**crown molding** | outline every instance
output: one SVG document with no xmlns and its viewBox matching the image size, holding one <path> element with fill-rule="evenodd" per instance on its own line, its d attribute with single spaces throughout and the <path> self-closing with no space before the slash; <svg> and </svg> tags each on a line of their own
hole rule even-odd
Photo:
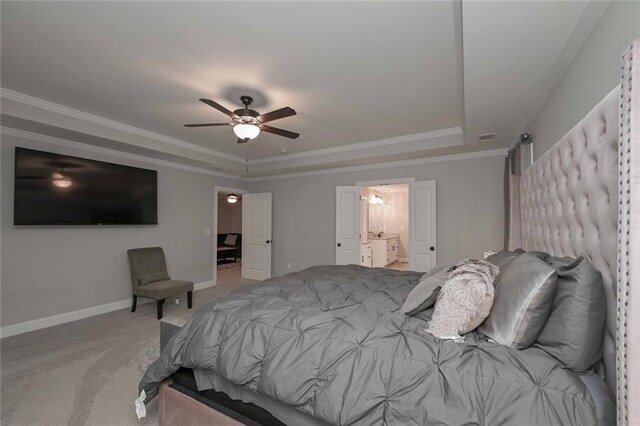
<svg viewBox="0 0 640 426">
<path fill-rule="evenodd" d="M 508 148 L 497 149 L 471 152 L 413 159 L 363 165 L 342 167 L 304 172 L 284 173 L 286 174 L 244 178 L 249 182 L 260 182 L 264 181 L 314 176 L 330 174 L 354 172 L 368 170 L 394 167 L 398 167 L 418 165 L 441 162 L 482 158 L 507 155 Z"/>
<path fill-rule="evenodd" d="M 0 87 L 0 97 L 9 100 L 76 119 L 88 122 L 116 130 L 128 133 L 178 147 L 205 154 L 246 165 L 246 159 L 235 156 L 188 142 L 149 131 L 136 127 L 88 113 L 51 102 L 38 98 Z"/>
<path fill-rule="evenodd" d="M 161 166 L 220 177 L 225 178 L 242 181 L 246 181 L 245 177 L 214 171 L 207 169 L 183 164 L 166 160 L 157 159 L 150 157 L 102 147 L 68 140 L 45 135 L 12 128 L 0 126 L 0 134 L 22 138 L 38 142 L 47 143 L 64 147 L 98 154 L 107 155 L 118 158 Z"/>
<path fill-rule="evenodd" d="M 277 175 L 248 177 L 233 175 L 178 163 L 125 152 L 67 140 L 11 128 L 0 126 L 0 134 L 18 137 L 26 139 L 104 155 L 166 167 L 214 176 L 225 178 L 242 182 L 256 182 L 323 175 L 327 174 L 346 173 L 384 168 L 408 166 L 450 161 L 474 159 L 496 156 L 506 156 L 507 148 L 446 155 L 363 165 L 342 167 L 302 172 L 286 173 Z"/>
<path fill-rule="evenodd" d="M 168 160 L 163 160 L 127 152 L 7 127 L 0 127 L 1 133 L 85 151 L 136 161 L 247 182 L 290 178 L 373 169 L 384 167 L 393 167 L 461 159 L 478 158 L 494 155 L 504 155 L 504 150 L 481 151 L 400 161 L 366 164 L 357 166 L 335 167 L 335 162 L 357 159 L 364 159 L 402 153 L 421 151 L 428 149 L 455 146 L 464 144 L 464 132 L 460 127 L 456 127 L 346 145 L 266 158 L 247 160 L 207 148 L 70 108 L 0 87 L 0 98 L 74 119 L 108 128 L 199 153 L 206 154 L 218 159 L 232 161 L 238 165 L 248 167 L 253 176 L 237 175 L 184 164 Z M 320 170 L 266 175 L 288 169 L 311 166 L 326 167 Z"/>
<path fill-rule="evenodd" d="M 453 127 L 444 129 L 413 134 L 364 142 L 345 145 L 290 154 L 249 160 L 247 164 L 252 165 L 278 162 L 342 153 L 361 150 L 369 150 L 373 148 L 385 147 L 400 144 L 412 142 L 421 142 L 451 136 L 463 136 L 463 130 L 459 127 Z M 447 142 L 446 145 L 439 144 L 432 148 L 437 148 L 445 146 L 451 146 L 461 144 L 457 142 Z"/>
<path fill-rule="evenodd" d="M 220 162 L 232 162 L 237 173 L 242 174 L 247 168 L 256 175 L 299 167 L 318 166 L 331 168 L 338 161 L 363 159 L 407 152 L 422 151 L 426 148 L 440 148 L 464 144 L 464 135 L 461 127 L 456 127 L 365 142 L 350 144 L 298 153 L 248 160 L 229 154 L 118 122 L 8 89 L 0 87 L 0 98 L 35 110 L 55 114 L 49 119 L 50 124 L 69 129 L 69 123 L 64 122 L 65 118 L 119 132 L 148 140 L 152 143 L 159 143 L 191 152 L 193 155 L 185 155 L 185 158 L 196 159 L 200 153 L 210 156 L 210 160 L 202 160 L 216 165 Z M 153 145 L 139 145 L 134 137 L 123 142 L 153 150 Z M 29 112 L 23 112 L 18 114 L 28 119 Z M 219 176 L 239 176 L 217 172 Z M 174 151 L 173 155 L 180 155 Z M 113 150 L 110 155 L 115 155 Z"/>
<path fill-rule="evenodd" d="M 272 174 L 298 168 L 308 167 L 334 169 L 341 163 L 347 161 L 356 161 L 361 162 L 368 160 L 375 162 L 380 162 L 380 158 L 391 158 L 399 154 L 410 154 L 430 149 L 460 146 L 464 144 L 464 135 L 462 130 L 458 127 L 407 135 L 384 139 L 339 146 L 335 147 L 255 160 L 249 163 L 249 172 L 255 176 Z"/>
</svg>

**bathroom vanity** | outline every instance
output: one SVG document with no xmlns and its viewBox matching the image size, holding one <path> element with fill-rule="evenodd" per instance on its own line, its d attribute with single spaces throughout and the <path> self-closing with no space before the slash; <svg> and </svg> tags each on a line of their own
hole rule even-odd
<svg viewBox="0 0 640 426">
<path fill-rule="evenodd" d="M 372 259 L 371 266 L 374 267 L 385 267 L 398 260 L 399 246 L 399 238 L 398 234 L 384 234 L 379 237 L 375 237 L 369 241 L 371 248 Z"/>
</svg>

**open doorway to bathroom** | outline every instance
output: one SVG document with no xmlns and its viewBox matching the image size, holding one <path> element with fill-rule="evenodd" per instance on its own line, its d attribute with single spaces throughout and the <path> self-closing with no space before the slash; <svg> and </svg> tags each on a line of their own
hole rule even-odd
<svg viewBox="0 0 640 426">
<path fill-rule="evenodd" d="M 243 197 L 245 191 L 236 190 L 229 188 L 216 188 L 216 205 L 214 229 L 214 273 L 216 276 L 216 283 L 226 283 L 239 282 L 241 279 L 242 261 L 242 250 L 243 238 L 242 219 Z"/>
<path fill-rule="evenodd" d="M 361 187 L 361 254 L 361 265 L 371 267 L 384 267 L 396 270 L 409 270 L 409 183 L 394 184 L 369 186 Z"/>
</svg>

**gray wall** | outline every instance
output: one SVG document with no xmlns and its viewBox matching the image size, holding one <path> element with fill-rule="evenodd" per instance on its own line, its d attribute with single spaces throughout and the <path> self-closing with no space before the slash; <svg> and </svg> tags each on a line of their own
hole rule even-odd
<svg viewBox="0 0 640 426">
<path fill-rule="evenodd" d="M 4 326 L 131 298 L 131 292 L 126 250 L 133 247 L 162 246 L 166 252 L 169 272 L 172 277 L 199 282 L 212 280 L 213 259 L 212 236 L 204 236 L 204 229 L 213 227 L 213 209 L 214 185 L 243 188 L 243 183 L 192 172 L 121 159 L 3 135 L 1 149 L 1 180 L 2 184 L 1 223 L 1 325 Z M 14 149 L 16 145 L 30 148 L 158 170 L 158 202 L 159 226 L 27 226 L 13 227 L 13 175 Z"/>
<path fill-rule="evenodd" d="M 242 202 L 238 202 L 233 204 L 227 202 L 227 195 L 219 197 L 218 206 L 218 233 L 242 233 Z"/>
<path fill-rule="evenodd" d="M 249 183 L 249 191 L 254 192 L 273 192 L 273 275 L 287 273 L 287 263 L 292 263 L 292 271 L 314 265 L 335 263 L 335 187 L 341 185 L 354 185 L 358 181 L 412 177 L 417 181 L 435 179 L 437 184 L 437 207 L 438 263 L 450 263 L 466 257 L 481 258 L 485 249 L 500 249 L 503 245 L 503 176 L 504 160 L 502 156 L 484 158 L 450 161 L 403 167 L 383 168 L 358 172 L 340 173 Z"/>
<path fill-rule="evenodd" d="M 574 126 L 608 93 L 619 84 L 621 72 L 621 56 L 635 38 L 640 37 L 640 1 L 612 1 L 594 30 L 583 46 L 531 127 L 530 132 L 534 138 L 534 155 L 537 159 Z"/>
</svg>

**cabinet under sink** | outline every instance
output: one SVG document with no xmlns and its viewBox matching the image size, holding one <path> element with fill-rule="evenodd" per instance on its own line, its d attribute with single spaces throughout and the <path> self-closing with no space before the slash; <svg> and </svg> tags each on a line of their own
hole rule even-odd
<svg viewBox="0 0 640 426">
<path fill-rule="evenodd" d="M 372 255 L 372 267 L 385 267 L 398 260 L 399 246 L 399 236 L 394 236 L 382 237 L 370 240 L 371 251 Z"/>
<path fill-rule="evenodd" d="M 371 242 L 367 241 L 362 243 L 361 250 L 361 265 L 364 266 L 368 267 L 372 267 L 372 253 Z"/>
</svg>

